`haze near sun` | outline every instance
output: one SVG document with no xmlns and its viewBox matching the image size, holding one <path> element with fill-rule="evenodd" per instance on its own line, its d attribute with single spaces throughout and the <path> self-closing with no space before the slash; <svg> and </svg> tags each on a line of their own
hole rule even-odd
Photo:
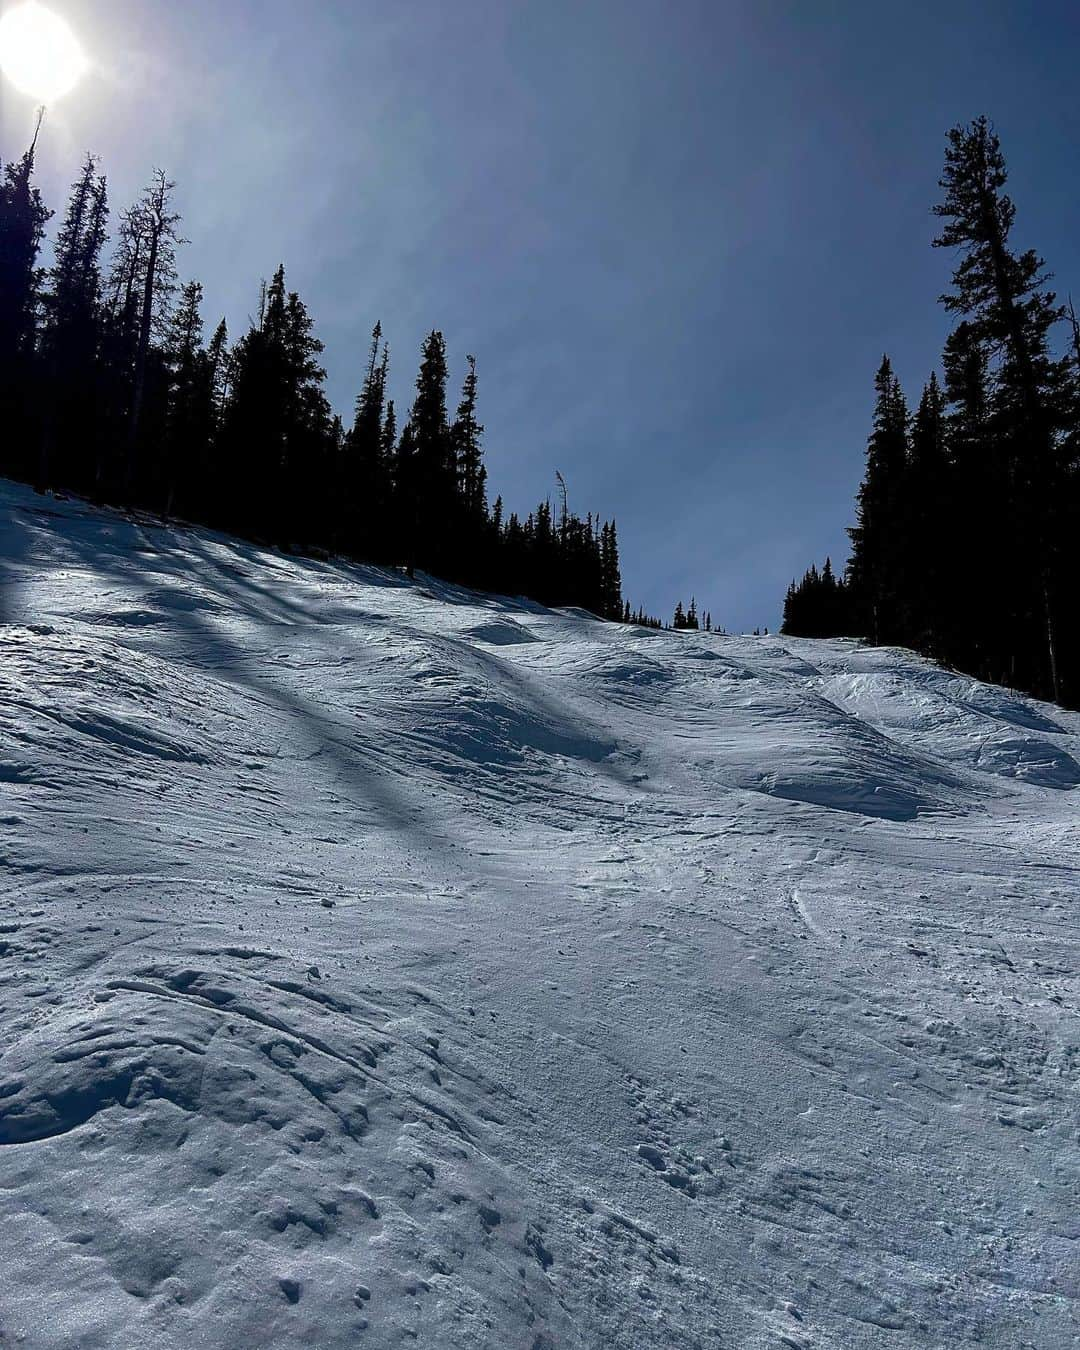
<svg viewBox="0 0 1080 1350">
<path fill-rule="evenodd" d="M 87 69 L 88 60 L 76 36 L 64 18 L 34 0 L 28 0 L 8 10 L 0 20 L 0 69 L 17 89 L 42 103 L 51 104 L 72 91 Z"/>
</svg>

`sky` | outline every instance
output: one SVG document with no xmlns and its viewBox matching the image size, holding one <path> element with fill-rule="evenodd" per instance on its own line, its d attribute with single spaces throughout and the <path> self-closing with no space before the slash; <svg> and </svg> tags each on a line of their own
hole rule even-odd
<svg viewBox="0 0 1080 1350">
<path fill-rule="evenodd" d="M 396 0 L 184 0 L 48 0 L 76 29 L 93 63 L 81 86 L 49 112 L 38 158 L 40 184 L 58 212 L 87 149 L 101 156 L 115 210 L 131 202 L 155 166 L 175 178 L 185 237 L 180 274 L 204 282 L 208 325 L 224 314 L 235 336 L 256 308 L 259 284 L 281 260 L 317 322 L 334 407 L 349 414 L 376 319 L 390 342 L 394 398 L 407 407 L 423 335 L 435 326 L 446 335 L 455 385 L 476 355 L 491 491 L 523 514 L 566 477 L 572 509 L 617 518 L 627 598 L 664 617 L 691 594 L 731 631 L 778 624 L 785 586 L 814 559 L 842 560 L 868 432 L 874 370 L 887 350 L 913 403 L 938 359 L 948 320 L 935 300 L 948 283 L 950 257 L 930 246 L 946 130 L 985 112 L 1001 134 L 1018 211 L 1015 241 L 1046 256 L 1062 293 L 1080 292 L 1080 97 L 1080 11 L 1074 3 L 911 3 L 888 7 L 845 0 Z M 0 156 L 20 153 L 32 123 L 32 103 L 6 86 L 0 96 Z"/>
</svg>

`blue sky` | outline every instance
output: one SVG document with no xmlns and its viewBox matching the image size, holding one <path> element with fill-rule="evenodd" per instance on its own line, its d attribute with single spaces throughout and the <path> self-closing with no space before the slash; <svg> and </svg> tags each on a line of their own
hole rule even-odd
<svg viewBox="0 0 1080 1350">
<path fill-rule="evenodd" d="M 394 395 L 407 404 L 423 333 L 444 330 L 458 381 L 467 351 L 477 356 L 491 483 L 512 509 L 526 510 L 565 474 L 574 508 L 617 516 L 628 598 L 664 615 L 691 592 L 729 629 L 776 624 L 785 584 L 814 557 L 842 558 L 868 425 L 873 369 L 887 349 L 914 401 L 939 352 L 947 320 L 934 301 L 948 280 L 948 258 L 929 247 L 944 138 L 948 126 L 986 111 L 1002 134 L 1018 209 L 1017 241 L 1045 254 L 1063 292 L 1080 290 L 1080 177 L 1075 173 L 1080 115 L 1080 10 L 1067 3 L 878 4 L 773 0 L 458 0 L 308 0 L 50 0 L 76 27 L 96 64 L 90 78 L 51 114 L 39 163 L 50 204 L 59 209 L 84 149 L 100 153 L 119 209 L 158 164 L 176 179 L 188 238 L 180 268 L 206 285 L 208 320 L 225 313 L 236 333 L 255 306 L 259 280 L 283 260 L 326 342 L 330 397 L 344 414 L 352 405 L 372 324 L 380 318 L 391 344 Z M 30 105 L 6 88 L 0 108 L 1 153 L 14 154 L 30 121 Z"/>
</svg>

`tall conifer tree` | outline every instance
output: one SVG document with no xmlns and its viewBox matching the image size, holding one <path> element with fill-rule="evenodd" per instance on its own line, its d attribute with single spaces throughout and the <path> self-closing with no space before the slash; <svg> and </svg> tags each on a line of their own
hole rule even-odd
<svg viewBox="0 0 1080 1350">
<path fill-rule="evenodd" d="M 1018 253 L 1010 243 L 1016 208 L 1005 191 L 1007 172 L 999 140 L 985 116 L 967 126 L 955 126 L 949 133 L 944 172 L 940 182 L 944 198 L 934 209 L 944 223 L 935 245 L 960 251 L 951 290 L 941 298 L 947 310 L 965 316 L 976 339 L 1000 353 L 992 398 L 993 420 L 1013 507 L 1013 529 L 1000 546 L 1008 548 L 1010 585 L 1004 617 L 1008 633 L 1007 676 L 1012 682 L 1031 683 L 1060 699 L 1065 680 L 1058 646 L 1062 615 L 1076 599 L 1064 574 L 1072 546 L 1072 525 L 1063 509 L 1072 499 L 1072 482 L 1066 447 L 1072 409 L 1067 362 L 1051 355 L 1049 334 L 1065 314 L 1049 287 L 1044 262 L 1033 249 Z M 1032 659 L 1035 649 L 1042 651 L 1042 660 Z"/>
<path fill-rule="evenodd" d="M 887 355 L 882 361 L 875 378 L 876 399 L 872 434 L 868 442 L 865 474 L 857 497 L 856 524 L 849 532 L 853 544 L 848 579 L 870 635 L 875 642 L 895 642 L 904 630 L 903 599 L 899 579 L 902 557 L 901 528 L 907 469 L 908 412 L 900 386 Z"/>
<path fill-rule="evenodd" d="M 0 437 L 4 442 L 0 469 L 25 476 L 28 466 L 24 445 L 33 424 L 34 391 L 32 385 L 42 272 L 39 255 L 45 227 L 51 216 L 33 182 L 37 134 L 36 130 L 32 144 L 18 161 L 3 166 L 0 175 Z"/>
</svg>

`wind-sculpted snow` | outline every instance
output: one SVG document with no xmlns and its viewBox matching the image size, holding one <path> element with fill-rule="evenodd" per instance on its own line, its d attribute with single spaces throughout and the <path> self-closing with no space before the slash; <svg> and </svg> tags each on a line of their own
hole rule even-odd
<svg viewBox="0 0 1080 1350">
<path fill-rule="evenodd" d="M 197 531 L 165 528 L 5 485 L 0 500 L 0 1343 L 52 1349 L 296 1347 L 687 1348 L 1066 1347 L 1077 1343 L 1077 902 L 1080 897 L 1080 718 L 887 648 L 640 630 L 374 569 L 302 560 Z"/>
<path fill-rule="evenodd" d="M 897 740 L 913 746 L 931 739 L 937 758 L 1045 787 L 1070 788 L 1080 785 L 1080 764 L 1074 756 L 1075 738 L 1063 724 L 1026 699 L 1004 690 L 985 686 L 943 670 L 928 667 L 914 672 L 875 669 L 834 676 L 827 681 L 826 690 L 839 706 L 872 719 Z"/>
</svg>

